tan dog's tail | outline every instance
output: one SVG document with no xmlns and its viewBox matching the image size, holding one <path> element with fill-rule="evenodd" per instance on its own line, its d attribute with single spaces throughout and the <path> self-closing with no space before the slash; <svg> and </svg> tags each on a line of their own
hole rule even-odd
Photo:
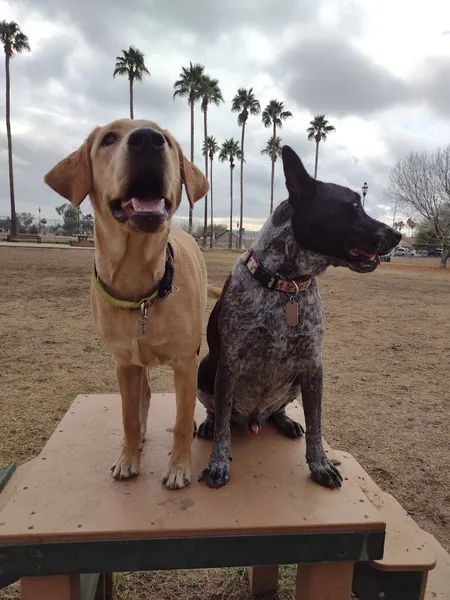
<svg viewBox="0 0 450 600">
<path fill-rule="evenodd" d="M 210 284 L 207 284 L 207 290 L 208 296 L 218 299 L 221 297 L 222 289 L 217 287 Z"/>
</svg>

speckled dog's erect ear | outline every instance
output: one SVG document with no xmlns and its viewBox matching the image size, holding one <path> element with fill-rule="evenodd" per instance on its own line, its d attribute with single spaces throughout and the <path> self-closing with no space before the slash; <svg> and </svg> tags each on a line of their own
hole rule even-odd
<svg viewBox="0 0 450 600">
<path fill-rule="evenodd" d="M 316 185 L 316 180 L 311 177 L 306 170 L 300 158 L 290 146 L 284 145 L 282 148 L 282 160 L 286 183 L 286 187 L 289 193 L 289 200 L 313 198 L 315 194 Z"/>
<path fill-rule="evenodd" d="M 74 207 L 78 207 L 89 193 L 92 187 L 92 170 L 90 156 L 90 152 L 95 131 L 95 129 L 78 150 L 73 152 L 58 163 L 44 176 L 44 182 L 56 192 L 69 201 Z"/>
</svg>

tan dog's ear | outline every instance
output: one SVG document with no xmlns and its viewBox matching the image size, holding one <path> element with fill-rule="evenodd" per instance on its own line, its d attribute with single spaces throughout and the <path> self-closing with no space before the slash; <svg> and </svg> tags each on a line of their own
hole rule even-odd
<svg viewBox="0 0 450 600">
<path fill-rule="evenodd" d="M 69 200 L 74 207 L 78 207 L 89 193 L 92 187 L 92 173 L 90 153 L 94 131 L 88 138 L 79 149 L 69 155 L 54 166 L 44 177 L 44 182 L 56 192 L 66 199 Z"/>
<path fill-rule="evenodd" d="M 180 168 L 181 176 L 181 180 L 185 187 L 187 195 L 191 208 L 193 208 L 194 203 L 206 195 L 209 189 L 209 184 L 203 173 L 191 162 L 184 156 L 180 148 L 179 149 Z"/>
</svg>

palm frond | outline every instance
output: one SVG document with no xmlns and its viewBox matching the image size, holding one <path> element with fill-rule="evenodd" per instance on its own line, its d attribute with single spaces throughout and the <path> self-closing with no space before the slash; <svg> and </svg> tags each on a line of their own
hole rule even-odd
<svg viewBox="0 0 450 600">
<path fill-rule="evenodd" d="M 329 121 L 325 117 L 325 115 L 316 115 L 313 120 L 310 121 L 310 125 L 306 130 L 308 135 L 307 138 L 310 141 L 314 140 L 319 141 L 326 141 L 329 133 L 335 132 L 336 130 L 334 126 L 329 124 Z"/>
<path fill-rule="evenodd" d="M 19 25 L 15 21 L 8 22 L 5 20 L 0 21 L 0 40 L 4 47 L 6 53 L 12 56 L 16 53 L 17 54 L 22 53 L 26 51 L 30 51 L 30 47 L 28 38 L 20 29 Z"/>
</svg>

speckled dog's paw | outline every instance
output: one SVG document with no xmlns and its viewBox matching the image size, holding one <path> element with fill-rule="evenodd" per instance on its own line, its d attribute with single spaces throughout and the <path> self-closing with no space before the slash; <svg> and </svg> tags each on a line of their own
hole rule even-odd
<svg viewBox="0 0 450 600">
<path fill-rule="evenodd" d="M 296 438 L 300 437 L 304 434 L 304 430 L 301 424 L 297 422 L 292 419 L 284 412 L 282 413 L 277 413 L 273 414 L 270 418 L 275 426 L 281 433 L 287 437 L 292 438 Z"/>
<path fill-rule="evenodd" d="M 342 477 L 340 473 L 329 459 L 325 455 L 323 458 L 309 462 L 309 467 L 311 472 L 311 476 L 314 482 L 318 483 L 320 485 L 331 488 L 340 488 L 342 484 Z"/>
<path fill-rule="evenodd" d="M 197 432 L 197 436 L 198 438 L 207 439 L 213 439 L 214 433 L 214 420 L 212 419 L 206 418 L 204 422 L 200 424 L 200 425 Z"/>
<path fill-rule="evenodd" d="M 218 488 L 227 484 L 230 477 L 230 471 L 229 460 L 218 459 L 214 459 L 209 462 L 207 467 L 202 471 L 199 477 L 199 481 L 205 481 L 210 488 Z"/>
</svg>

